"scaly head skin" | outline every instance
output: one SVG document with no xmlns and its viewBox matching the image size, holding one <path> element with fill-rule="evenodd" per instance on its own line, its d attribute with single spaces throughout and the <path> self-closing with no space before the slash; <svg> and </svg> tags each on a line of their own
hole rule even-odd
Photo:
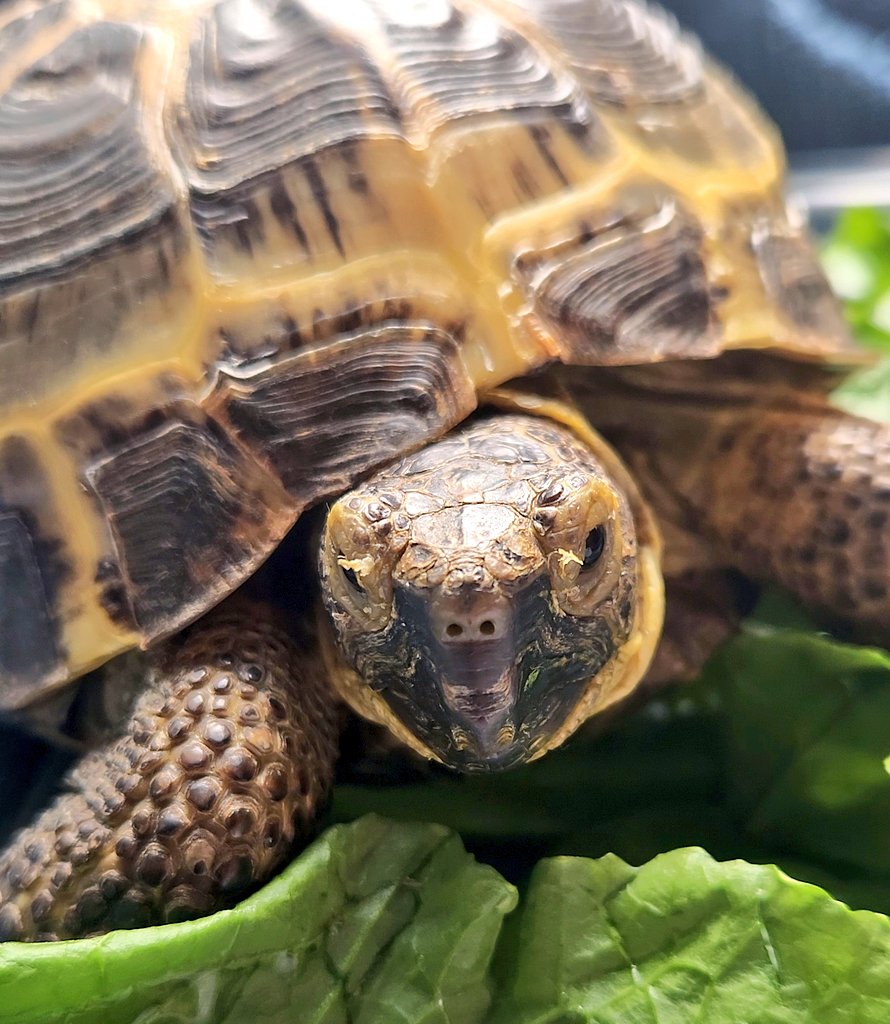
<svg viewBox="0 0 890 1024">
<path fill-rule="evenodd" d="M 324 601 L 332 623 L 322 624 L 328 670 L 341 696 L 361 715 L 383 724 L 417 752 L 467 772 L 503 768 L 530 761 L 562 742 L 588 716 L 628 692 L 645 669 L 644 658 L 628 656 L 639 648 L 641 623 L 654 621 L 643 605 L 654 588 L 640 578 L 636 525 L 628 496 L 594 453 L 566 428 L 535 416 L 487 415 L 383 471 L 333 504 L 323 532 L 320 560 Z"/>
</svg>

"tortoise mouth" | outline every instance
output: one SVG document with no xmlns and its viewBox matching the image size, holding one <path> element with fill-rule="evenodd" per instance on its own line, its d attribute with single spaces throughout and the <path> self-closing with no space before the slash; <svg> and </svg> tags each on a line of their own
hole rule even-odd
<svg viewBox="0 0 890 1024">
<path fill-rule="evenodd" d="M 403 584 L 396 585 L 394 619 L 384 631 L 360 639 L 355 664 L 365 683 L 428 752 L 445 765 L 464 772 L 484 772 L 522 765 L 550 748 L 554 738 L 616 651 L 611 624 L 605 615 L 581 619 L 560 613 L 551 599 L 549 580 L 543 573 L 493 603 L 498 615 L 495 636 L 443 639 L 443 615 L 433 593 Z M 492 596 L 484 595 L 485 608 L 464 604 L 466 620 L 488 622 L 494 620 Z"/>
<path fill-rule="evenodd" d="M 454 716 L 452 731 L 455 747 L 469 752 L 482 763 L 497 761 L 511 749 L 517 730 L 514 715 L 517 693 L 517 673 L 515 668 L 512 638 L 494 641 L 467 641 L 461 648 L 443 652 L 439 662 L 442 672 L 440 687 L 444 703 Z"/>
</svg>

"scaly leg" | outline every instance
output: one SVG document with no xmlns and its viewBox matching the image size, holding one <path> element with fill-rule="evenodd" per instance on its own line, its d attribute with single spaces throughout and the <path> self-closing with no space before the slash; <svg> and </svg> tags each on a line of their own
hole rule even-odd
<svg viewBox="0 0 890 1024">
<path fill-rule="evenodd" d="M 827 409 L 823 413 L 762 410 L 734 417 L 719 428 L 702 482 L 701 500 L 706 527 L 719 539 L 735 568 L 759 579 L 774 579 L 808 604 L 822 608 L 845 619 L 890 633 L 890 427 Z"/>
<path fill-rule="evenodd" d="M 0 940 L 73 938 L 119 928 L 190 918 L 232 904 L 260 884 L 310 832 L 331 785 L 337 744 L 336 709 L 324 678 L 295 646 L 266 607 L 237 605 L 209 616 L 162 652 L 132 713 L 123 736 L 85 757 L 67 777 L 67 789 L 32 825 L 18 832 L 0 856 Z"/>
</svg>

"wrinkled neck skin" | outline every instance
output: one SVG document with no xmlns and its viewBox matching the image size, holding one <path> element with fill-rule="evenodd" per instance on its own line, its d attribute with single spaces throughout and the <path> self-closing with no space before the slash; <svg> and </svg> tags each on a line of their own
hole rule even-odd
<svg viewBox="0 0 890 1024">
<path fill-rule="evenodd" d="M 322 539 L 320 562 L 325 607 L 321 636 L 329 673 L 344 700 L 361 715 L 382 724 L 418 752 L 462 771 L 485 771 L 526 763 L 557 744 L 627 681 L 623 654 L 630 647 L 640 611 L 637 540 L 629 501 L 594 454 L 565 428 L 535 417 L 493 414 L 475 419 L 441 441 L 397 463 L 341 499 L 331 508 Z"/>
</svg>

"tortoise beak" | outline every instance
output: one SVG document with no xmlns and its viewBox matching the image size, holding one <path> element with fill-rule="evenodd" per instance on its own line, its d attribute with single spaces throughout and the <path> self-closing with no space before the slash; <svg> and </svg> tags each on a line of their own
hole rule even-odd
<svg viewBox="0 0 890 1024">
<path fill-rule="evenodd" d="M 451 723 L 452 749 L 451 762 L 464 770 L 479 771 L 506 767 L 526 759 L 527 753 L 516 741 L 519 734 L 519 724 L 516 717 L 519 688 L 516 624 L 512 602 L 505 597 L 470 589 L 465 592 L 438 598 L 430 602 L 428 624 L 439 693 L 445 720 Z"/>
<path fill-rule="evenodd" d="M 438 600 L 430 610 L 430 626 L 442 700 L 452 717 L 455 746 L 480 767 L 502 767 L 504 758 L 517 736 L 517 724 L 514 719 L 518 687 L 517 652 L 514 617 L 509 602 L 502 597 L 477 592 Z"/>
<path fill-rule="evenodd" d="M 492 641 L 467 641 L 445 647 L 440 664 L 442 673 L 441 686 L 444 702 L 454 715 L 457 744 L 483 763 L 500 764 L 502 757 L 514 741 L 517 730 L 513 715 L 516 703 L 517 677 L 515 666 L 515 649 L 510 641 L 496 640 Z"/>
<path fill-rule="evenodd" d="M 417 738 L 416 750 L 462 772 L 487 772 L 521 765 L 542 754 L 614 651 L 607 622 L 598 617 L 589 621 L 562 616 L 549 600 L 549 580 L 542 573 L 518 587 L 493 593 L 484 587 L 462 588 L 458 593 L 412 587 L 395 581 L 393 621 L 383 630 L 365 636 L 355 664 L 364 685 L 402 726 L 404 736 Z"/>
</svg>

